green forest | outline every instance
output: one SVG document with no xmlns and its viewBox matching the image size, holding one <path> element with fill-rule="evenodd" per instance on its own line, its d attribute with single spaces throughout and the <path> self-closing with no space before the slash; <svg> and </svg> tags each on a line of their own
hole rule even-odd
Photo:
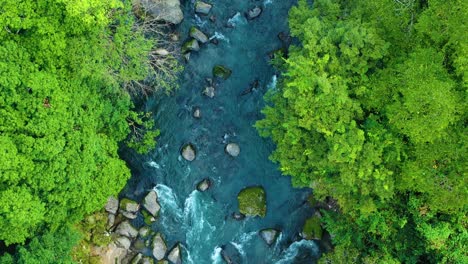
<svg viewBox="0 0 468 264">
<path fill-rule="evenodd" d="M 460 0 L 300 0 L 289 12 L 289 27 L 294 41 L 283 57 L 274 59 L 274 64 L 281 73 L 277 87 L 270 89 L 265 97 L 267 105 L 262 112 L 265 116 L 254 124 L 261 136 L 272 139 L 276 147 L 270 158 L 278 164 L 282 174 L 290 176 L 294 187 L 310 187 L 317 202 L 331 199 L 337 202 L 337 210 L 322 210 L 321 224 L 332 237 L 333 250 L 322 255 L 319 262 L 329 264 L 354 263 L 468 263 L 468 161 L 467 101 L 468 75 L 468 1 Z M 94 228 L 100 227 L 107 219 L 91 224 L 83 219 L 101 210 L 109 197 L 118 195 L 132 174 L 118 152 L 124 148 L 142 154 L 154 148 L 159 131 L 155 126 L 152 114 L 138 111 L 134 99 L 158 89 L 169 91 L 174 87 L 181 69 L 177 60 L 170 56 L 156 68 L 153 62 L 160 32 L 149 28 L 144 14 L 135 15 L 130 0 L 23 0 L 0 0 L 0 264 L 76 263 L 76 253 L 71 251 Z"/>
<path fill-rule="evenodd" d="M 339 203 L 339 212 L 325 212 L 324 225 L 333 238 L 335 249 L 321 258 L 322 263 L 468 263 L 467 203 L 468 199 L 467 156 L 468 134 L 466 128 L 467 117 L 468 43 L 467 32 L 468 2 L 435 0 L 423 1 L 354 1 L 316 0 L 312 5 L 304 0 L 300 0 L 298 6 L 291 9 L 289 15 L 291 34 L 301 42 L 289 49 L 289 57 L 279 66 L 285 71 L 279 87 L 268 94 L 269 107 L 264 109 L 265 118 L 255 124 L 262 135 L 273 139 L 277 147 L 270 159 L 279 162 L 282 173 L 291 176 L 294 185 L 312 187 L 316 199 L 321 200 L 331 197 Z"/>
<path fill-rule="evenodd" d="M 118 194 L 130 176 L 130 172 L 125 163 L 118 155 L 119 143 L 125 141 L 139 151 L 143 151 L 154 146 L 154 139 L 158 132 L 146 114 L 133 111 L 133 106 L 130 95 L 133 82 L 141 82 L 152 74 L 148 55 L 155 43 L 145 38 L 143 30 L 134 20 L 129 2 L 92 0 L 80 1 L 59 0 L 19 1 L 1 0 L 0 5 L 0 236 L 0 250 L 10 252 L 0 257 L 0 263 L 71 263 L 70 249 L 78 240 L 78 234 L 71 227 L 86 215 L 101 209 L 109 196 Z"/>
</svg>

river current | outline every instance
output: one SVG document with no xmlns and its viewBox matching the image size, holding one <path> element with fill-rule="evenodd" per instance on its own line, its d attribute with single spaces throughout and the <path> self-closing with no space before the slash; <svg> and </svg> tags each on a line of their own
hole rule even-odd
<svg viewBox="0 0 468 264">
<path fill-rule="evenodd" d="M 149 190 L 156 189 L 162 209 L 158 220 L 151 226 L 153 230 L 162 233 L 170 249 L 178 241 L 182 246 L 183 263 L 192 264 L 224 263 L 221 252 L 225 252 L 234 263 L 257 264 L 270 264 L 314 263 L 320 253 L 318 244 L 313 241 L 301 240 L 299 234 L 306 218 L 314 213 L 305 200 L 312 190 L 292 188 L 289 177 L 282 176 L 277 166 L 268 159 L 275 146 L 271 141 L 260 137 L 254 127 L 255 122 L 262 118 L 261 110 L 265 104 L 263 96 L 270 89 L 276 89 L 276 71 L 269 63 L 268 53 L 282 47 L 277 33 L 287 31 L 287 11 L 296 2 L 291 0 L 212 0 L 213 7 L 208 16 L 197 16 L 194 11 L 194 3 L 190 1 L 183 2 L 184 20 L 178 28 L 182 39 L 188 39 L 188 32 L 191 26 L 196 26 L 208 35 L 218 40 L 218 44 L 202 44 L 199 52 L 193 52 L 180 78 L 180 88 L 169 96 L 158 94 L 146 100 L 143 109 L 154 113 L 156 122 L 161 131 L 156 150 L 145 156 L 139 156 L 128 153 L 124 154 L 132 171 L 132 177 L 121 195 L 140 201 Z M 239 212 L 237 198 L 239 191 L 248 186 L 263 186 L 267 199 L 267 213 L 265 217 L 246 218 L 240 221 L 232 219 L 232 212 Z M 213 99 L 203 95 L 202 91 L 208 84 L 205 78 L 212 78 L 212 67 L 217 64 L 224 65 L 233 71 L 229 79 L 218 81 Z M 282 231 L 274 245 L 268 246 L 257 233 L 263 228 L 275 228 Z M 191 142 L 196 148 L 196 159 L 191 162 L 184 160 L 180 154 L 181 145 Z M 225 145 L 232 142 L 240 146 L 240 156 L 233 158 L 224 152 Z M 244 12 L 257 5 L 263 10 L 260 16 L 252 20 L 245 19 Z M 198 192 L 195 185 L 204 178 L 210 178 L 213 184 L 207 192 Z M 240 95 L 257 79 L 259 87 L 244 95 Z M 191 115 L 196 106 L 201 109 L 201 119 L 196 119 Z M 136 226 L 144 225 L 141 218 L 134 220 Z M 208 17 L 212 15 L 217 16 L 214 23 Z"/>
</svg>

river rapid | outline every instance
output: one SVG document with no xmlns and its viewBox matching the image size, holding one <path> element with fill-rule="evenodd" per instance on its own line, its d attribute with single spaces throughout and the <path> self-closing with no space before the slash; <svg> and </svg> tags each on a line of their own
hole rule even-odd
<svg viewBox="0 0 468 264">
<path fill-rule="evenodd" d="M 213 39 L 217 39 L 218 45 L 210 43 L 202 44 L 199 52 L 193 52 L 180 78 L 180 88 L 169 96 L 158 94 L 144 102 L 143 109 L 154 113 L 156 122 L 161 131 L 156 150 L 144 156 L 123 153 L 132 171 L 132 177 L 121 195 L 140 201 L 149 190 L 153 189 L 157 191 L 161 208 L 159 219 L 150 227 L 164 236 L 170 249 L 178 241 L 182 247 L 183 263 L 192 264 L 225 263 L 222 257 L 222 250 L 235 263 L 255 264 L 268 263 L 288 264 L 295 263 L 315 263 L 321 251 L 315 241 L 300 240 L 299 234 L 306 218 L 314 213 L 305 201 L 312 190 L 292 188 L 289 178 L 281 175 L 276 164 L 272 163 L 268 158 L 274 148 L 272 141 L 260 137 L 254 127 L 255 122 L 262 118 L 261 110 L 265 105 L 263 96 L 270 89 L 275 89 L 277 72 L 269 63 L 268 53 L 281 47 L 282 43 L 277 36 L 279 32 L 287 32 L 287 12 L 295 2 L 290 0 L 212 0 L 213 7 L 208 16 L 197 16 L 194 11 L 194 3 L 190 1 L 183 2 L 184 20 L 177 28 L 182 40 L 187 39 L 190 27 L 195 25 Z M 263 186 L 267 199 L 267 212 L 265 217 L 246 218 L 240 221 L 232 219 L 232 212 L 239 212 L 237 198 L 239 191 L 248 186 Z M 211 99 L 201 92 L 208 84 L 205 78 L 212 78 L 212 67 L 217 64 L 224 65 L 233 71 L 229 79 L 216 81 L 215 96 Z M 268 246 L 257 233 L 263 228 L 274 228 L 282 231 L 274 244 Z M 196 159 L 191 162 L 184 160 L 180 154 L 181 146 L 190 142 L 196 149 Z M 234 158 L 225 153 L 225 145 L 232 142 L 240 145 L 240 155 Z M 245 19 L 245 12 L 257 5 L 263 10 L 260 16 L 252 20 Z M 210 178 L 213 184 L 207 192 L 196 191 L 196 184 L 205 178 Z M 244 95 L 240 95 L 257 79 L 259 87 Z M 201 109 L 201 119 L 191 116 L 196 106 Z M 138 218 L 132 223 L 137 226 L 143 226 L 143 220 Z M 217 16 L 214 23 L 208 17 L 212 15 Z"/>
</svg>

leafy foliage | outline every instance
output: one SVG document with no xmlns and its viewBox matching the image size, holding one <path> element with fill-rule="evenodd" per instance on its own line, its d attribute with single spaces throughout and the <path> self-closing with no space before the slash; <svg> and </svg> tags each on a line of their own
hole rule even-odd
<svg viewBox="0 0 468 264">
<path fill-rule="evenodd" d="M 466 30 L 467 5 L 465 1 L 446 2 L 437 0 L 423 1 L 360 1 L 316 0 L 311 7 L 306 0 L 302 0 L 290 10 L 290 32 L 301 41 L 301 46 L 292 46 L 284 64 L 285 72 L 278 88 L 269 92 L 267 99 L 271 104 L 264 109 L 265 119 L 258 121 L 256 125 L 261 135 L 271 137 L 278 147 L 270 158 L 279 162 L 282 173 L 292 176 L 293 185 L 313 187 L 316 198 L 323 199 L 330 196 L 339 201 L 341 214 L 327 213 L 325 220 L 326 227 L 335 237 L 336 255 L 323 258 L 330 263 L 341 263 L 338 258 L 353 259 L 358 263 L 466 262 L 467 257 L 462 245 L 466 244 L 466 212 L 468 199 L 466 169 L 467 160 L 466 105 L 467 40 L 458 35 Z"/>
<path fill-rule="evenodd" d="M 143 81 L 154 69 L 148 57 L 155 43 L 146 39 L 142 31 L 136 28 L 129 1 L 109 1 L 89 0 L 81 1 L 59 0 L 21 1 L 1 0 L 0 5 L 0 233 L 0 241 L 7 245 L 29 243 L 18 253 L 21 259 L 26 257 L 25 264 L 35 258 L 41 263 L 66 263 L 52 261 L 55 257 L 41 248 L 53 245 L 57 228 L 79 221 L 86 215 L 100 209 L 110 195 L 114 195 L 121 190 L 130 175 L 129 170 L 117 154 L 118 143 L 126 139 L 132 127 L 139 126 L 140 132 L 131 136 L 130 145 L 140 147 L 139 143 L 144 144 L 140 152 L 154 146 L 154 139 L 159 133 L 149 115 L 144 121 L 140 115 L 130 110 L 133 106 L 128 91 L 123 90 L 129 83 Z"/>
</svg>

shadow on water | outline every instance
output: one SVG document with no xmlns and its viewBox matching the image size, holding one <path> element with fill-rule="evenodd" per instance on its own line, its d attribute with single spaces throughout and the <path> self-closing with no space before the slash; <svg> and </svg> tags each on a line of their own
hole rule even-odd
<svg viewBox="0 0 468 264">
<path fill-rule="evenodd" d="M 279 263 L 314 263 L 320 252 L 317 244 L 313 241 L 300 240 L 298 235 L 305 220 L 314 211 L 304 203 L 311 189 L 296 189 L 291 186 L 290 178 L 282 176 L 275 165 L 267 158 L 275 147 L 270 140 L 259 137 L 253 125 L 262 116 L 260 112 L 264 105 L 263 96 L 268 89 L 273 89 L 276 82 L 275 70 L 269 65 L 268 53 L 282 47 L 281 42 L 277 36 L 279 32 L 287 31 L 287 13 L 294 0 L 272 0 L 256 1 L 236 0 L 212 1 L 213 7 L 210 14 L 217 18 L 213 23 L 208 16 L 195 15 L 192 1 L 185 1 L 184 6 L 185 19 L 178 29 L 182 38 L 187 37 L 189 29 L 193 24 L 213 38 L 218 40 L 218 44 L 204 43 L 199 52 L 193 53 L 181 77 L 181 86 L 174 96 L 157 95 L 147 100 L 144 110 L 154 112 L 157 124 L 161 131 L 156 150 L 146 156 L 136 156 L 129 153 L 124 153 L 132 171 L 132 177 L 121 195 L 138 200 L 153 188 L 157 191 L 162 209 L 159 219 L 151 226 L 153 230 L 160 232 L 166 237 L 169 248 L 177 242 L 182 242 L 184 263 L 224 263 L 222 255 L 226 255 L 235 263 Z M 262 185 L 266 191 L 268 208 L 265 218 L 247 218 L 239 222 L 231 217 L 233 212 L 238 212 L 237 195 L 245 186 Z M 218 80 L 214 98 L 205 97 L 202 93 L 207 84 L 206 78 L 212 78 L 212 67 L 218 63 L 232 69 L 232 75 L 226 80 Z M 264 228 L 276 228 L 283 232 L 273 245 L 269 246 L 258 236 L 258 231 Z M 197 153 L 196 159 L 190 163 L 180 156 L 180 147 L 189 141 L 195 146 Z M 241 151 L 239 157 L 233 158 L 225 153 L 224 146 L 232 141 L 240 145 Z M 264 9 L 259 17 L 253 20 L 245 19 L 244 12 L 257 5 Z M 207 176 L 213 183 L 208 191 L 202 193 L 196 190 L 196 184 Z M 191 117 L 194 107 L 200 107 L 202 117 L 198 119 Z M 144 224 L 139 217 L 133 224 L 140 226 Z"/>
</svg>

